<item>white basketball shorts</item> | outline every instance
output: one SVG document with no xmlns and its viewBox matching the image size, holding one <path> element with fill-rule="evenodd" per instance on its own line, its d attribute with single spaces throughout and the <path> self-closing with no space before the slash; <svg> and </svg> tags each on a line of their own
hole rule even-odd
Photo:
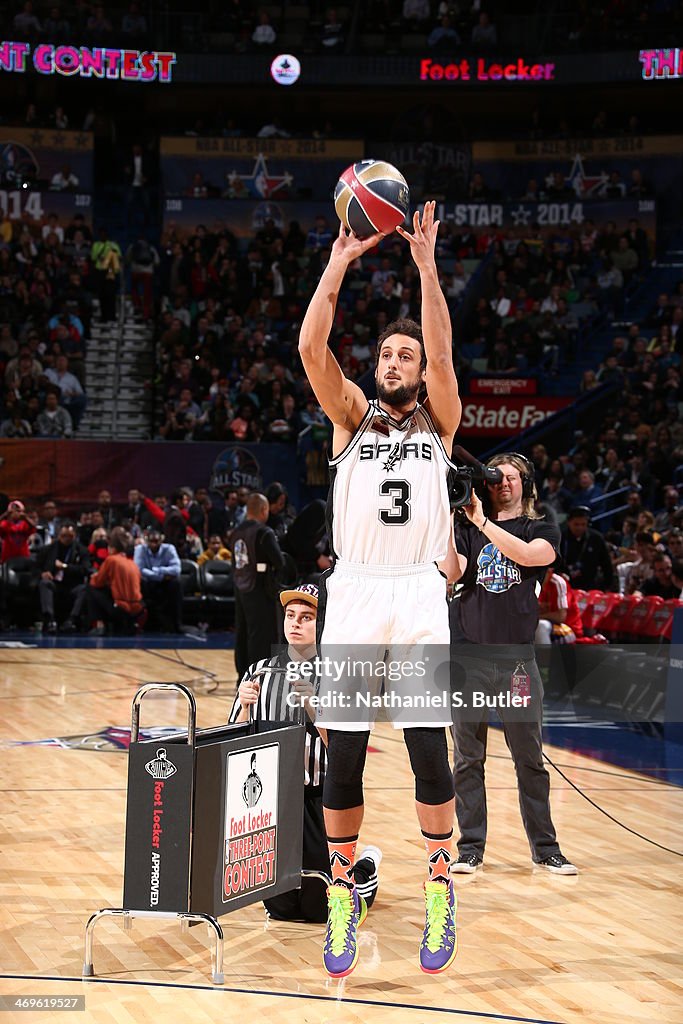
<svg viewBox="0 0 683 1024">
<path fill-rule="evenodd" d="M 319 611 L 323 617 L 320 653 L 322 664 L 317 723 L 320 727 L 357 731 L 368 730 L 380 712 L 384 712 L 395 728 L 451 726 L 450 697 L 447 703 L 449 644 L 450 640 L 445 578 L 434 563 L 403 566 L 374 566 L 338 561 L 332 571 L 322 578 Z"/>
</svg>

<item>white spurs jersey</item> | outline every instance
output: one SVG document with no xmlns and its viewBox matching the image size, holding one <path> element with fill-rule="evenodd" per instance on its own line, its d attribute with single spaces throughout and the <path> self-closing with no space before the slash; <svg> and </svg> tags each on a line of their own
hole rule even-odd
<svg viewBox="0 0 683 1024">
<path fill-rule="evenodd" d="M 400 423 L 393 422 L 375 402 L 370 402 L 368 410 L 349 444 L 338 456 L 330 460 L 330 491 L 328 499 L 328 528 L 334 555 L 343 561 L 378 566 L 403 566 L 440 561 L 447 555 L 450 527 L 450 513 L 446 475 L 451 464 L 429 413 L 420 405 Z"/>
</svg>

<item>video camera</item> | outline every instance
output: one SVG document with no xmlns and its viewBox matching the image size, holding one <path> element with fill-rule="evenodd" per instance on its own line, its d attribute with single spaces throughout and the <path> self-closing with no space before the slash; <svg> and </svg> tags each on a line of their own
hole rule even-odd
<svg viewBox="0 0 683 1024">
<path fill-rule="evenodd" d="M 451 510 L 470 504 L 473 486 L 477 483 L 499 483 L 502 479 L 502 471 L 498 468 L 488 468 L 463 448 L 457 444 L 453 449 L 451 461 L 455 463 L 457 468 L 449 470 L 448 479 L 448 491 Z"/>
</svg>

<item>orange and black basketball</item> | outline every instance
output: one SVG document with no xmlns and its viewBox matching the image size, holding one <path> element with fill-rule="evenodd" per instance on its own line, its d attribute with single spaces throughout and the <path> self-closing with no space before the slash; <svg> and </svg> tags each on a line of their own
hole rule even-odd
<svg viewBox="0 0 683 1024">
<path fill-rule="evenodd" d="M 409 187 L 403 175 L 392 165 L 386 161 L 366 159 L 349 166 L 340 177 L 335 190 L 334 198 L 336 212 L 343 224 L 359 237 L 366 237 L 377 232 L 388 234 L 405 221 L 409 207 Z"/>
</svg>

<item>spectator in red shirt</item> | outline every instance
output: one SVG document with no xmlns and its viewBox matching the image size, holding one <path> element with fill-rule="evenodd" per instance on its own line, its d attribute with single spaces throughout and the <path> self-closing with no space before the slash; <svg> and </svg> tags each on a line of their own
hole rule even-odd
<svg viewBox="0 0 683 1024">
<path fill-rule="evenodd" d="M 30 559 L 30 554 L 28 539 L 36 530 L 36 523 L 27 516 L 23 503 L 17 500 L 10 502 L 5 512 L 0 518 L 0 563 L 4 563 L 19 559 Z M 9 628 L 10 623 L 7 613 L 7 594 L 6 589 L 0 579 L 0 632 Z"/>
<path fill-rule="evenodd" d="M 93 531 L 88 549 L 91 558 L 91 562 L 94 570 L 98 571 L 108 556 L 109 552 L 108 531 L 103 527 L 99 527 Z"/>
<path fill-rule="evenodd" d="M 15 500 L 10 502 L 6 511 L 0 519 L 0 538 L 2 545 L 0 556 L 0 563 L 5 563 L 16 558 L 30 558 L 28 539 L 35 532 L 38 524 L 26 514 L 25 507 L 21 501 Z"/>
<path fill-rule="evenodd" d="M 539 620 L 534 641 L 539 644 L 549 644 L 554 642 L 573 643 L 578 639 L 583 637 L 583 629 L 581 617 L 574 592 L 566 577 L 557 570 L 557 564 L 548 568 L 539 597 Z"/>
</svg>

